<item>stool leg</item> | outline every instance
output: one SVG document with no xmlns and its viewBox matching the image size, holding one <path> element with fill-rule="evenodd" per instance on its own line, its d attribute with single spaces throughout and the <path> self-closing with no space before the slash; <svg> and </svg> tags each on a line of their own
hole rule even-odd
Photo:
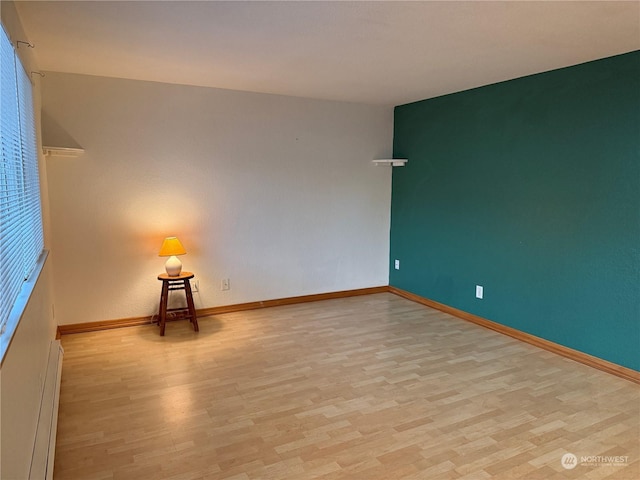
<svg viewBox="0 0 640 480">
<path fill-rule="evenodd" d="M 163 281 L 160 303 L 159 320 L 160 332 L 160 336 L 164 336 L 165 332 L 165 328 L 167 309 L 168 296 L 169 286 L 167 281 Z"/>
<path fill-rule="evenodd" d="M 196 313 L 194 304 L 192 296 L 192 292 L 189 279 L 185 279 L 184 282 L 185 292 L 187 301 L 188 309 L 191 320 L 193 324 L 194 331 L 199 332 L 199 327 L 197 321 Z"/>
</svg>

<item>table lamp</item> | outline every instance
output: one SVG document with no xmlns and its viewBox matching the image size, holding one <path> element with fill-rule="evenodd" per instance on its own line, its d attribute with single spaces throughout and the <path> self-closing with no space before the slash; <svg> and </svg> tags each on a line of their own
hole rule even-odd
<svg viewBox="0 0 640 480">
<path fill-rule="evenodd" d="M 166 273 L 170 276 L 179 276 L 182 269 L 182 263 L 177 257 L 177 255 L 182 255 L 186 254 L 186 251 L 177 237 L 166 237 L 163 242 L 158 256 L 168 256 L 169 258 L 165 264 Z"/>
</svg>

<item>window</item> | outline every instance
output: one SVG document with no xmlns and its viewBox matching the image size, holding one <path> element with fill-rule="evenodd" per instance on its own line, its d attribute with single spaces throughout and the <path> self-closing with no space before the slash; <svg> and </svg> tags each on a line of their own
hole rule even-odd
<svg viewBox="0 0 640 480">
<path fill-rule="evenodd" d="M 4 347 L 8 342 L 5 337 L 11 336 L 15 326 L 11 327 L 8 319 L 16 317 L 16 326 L 24 306 L 17 303 L 31 274 L 34 270 L 43 251 L 43 237 L 35 127 L 32 85 L 4 29 L 0 27 L 0 118 L 1 146 L 0 180 L 0 335 Z M 4 349 L 0 353 L 4 355 Z"/>
</svg>

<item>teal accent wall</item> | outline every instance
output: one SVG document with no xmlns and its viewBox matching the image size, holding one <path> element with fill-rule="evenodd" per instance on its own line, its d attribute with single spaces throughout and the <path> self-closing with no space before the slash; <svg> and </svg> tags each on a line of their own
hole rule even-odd
<svg viewBox="0 0 640 480">
<path fill-rule="evenodd" d="M 640 51 L 630 53 L 397 107 L 394 120 L 394 157 L 410 159 L 406 167 L 393 169 L 390 272 L 390 285 L 632 369 L 640 370 Z M 475 299 L 475 285 L 484 286 L 484 300 Z M 394 270 L 394 259 L 400 259 L 400 270 Z"/>
</svg>

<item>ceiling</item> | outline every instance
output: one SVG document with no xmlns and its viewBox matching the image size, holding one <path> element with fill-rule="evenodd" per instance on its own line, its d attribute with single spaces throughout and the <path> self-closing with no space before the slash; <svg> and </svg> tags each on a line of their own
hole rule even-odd
<svg viewBox="0 0 640 480">
<path fill-rule="evenodd" d="M 409 2 L 387 1 L 256 1 L 107 1 L 16 2 L 16 7 L 41 70 L 76 73 L 384 105 L 402 104 L 640 49 L 640 1 L 611 1 L 533 2 L 435 1 Z"/>
</svg>

